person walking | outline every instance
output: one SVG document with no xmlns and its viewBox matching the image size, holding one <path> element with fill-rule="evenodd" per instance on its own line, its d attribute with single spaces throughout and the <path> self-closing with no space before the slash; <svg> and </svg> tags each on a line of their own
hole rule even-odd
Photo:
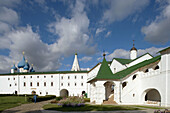
<svg viewBox="0 0 170 113">
<path fill-rule="evenodd" d="M 36 103 L 37 96 L 35 94 L 33 98 L 34 99 L 34 103 Z"/>
</svg>

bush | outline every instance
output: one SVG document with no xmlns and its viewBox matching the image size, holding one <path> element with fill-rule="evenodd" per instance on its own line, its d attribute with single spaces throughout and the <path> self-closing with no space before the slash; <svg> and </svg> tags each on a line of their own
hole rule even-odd
<svg viewBox="0 0 170 113">
<path fill-rule="evenodd" d="M 64 98 L 62 97 L 56 97 L 56 101 L 59 101 Z"/>
<path fill-rule="evenodd" d="M 84 98 L 85 103 L 86 102 L 90 102 L 90 98 Z"/>
<path fill-rule="evenodd" d="M 48 95 L 44 96 L 37 96 L 36 102 L 39 102 L 52 99 L 56 98 L 56 96 L 54 95 Z M 34 102 L 33 96 L 29 96 L 28 98 L 28 102 Z"/>
<path fill-rule="evenodd" d="M 80 106 L 84 106 L 84 99 L 79 97 L 73 96 L 71 97 L 65 98 L 59 101 L 58 104 L 60 106 L 64 106 L 62 107 L 68 106 L 66 107 L 72 106 L 70 107 Z"/>
</svg>

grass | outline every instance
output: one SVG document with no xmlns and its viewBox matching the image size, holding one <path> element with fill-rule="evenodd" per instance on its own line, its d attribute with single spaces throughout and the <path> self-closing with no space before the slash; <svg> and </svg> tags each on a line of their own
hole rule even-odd
<svg viewBox="0 0 170 113">
<path fill-rule="evenodd" d="M 18 106 L 25 103 L 28 103 L 27 98 L 25 102 L 25 97 L 23 96 L 0 96 L 0 112 L 1 112 L 6 109 Z"/>
<path fill-rule="evenodd" d="M 154 106 L 146 106 L 138 105 L 134 105 L 134 107 L 146 108 L 153 109 L 168 109 L 164 107 Z"/>
<path fill-rule="evenodd" d="M 86 104 L 85 106 L 77 107 L 63 107 L 59 106 L 56 104 L 48 104 L 42 107 L 46 110 L 51 110 L 62 111 L 66 112 L 73 111 L 111 111 L 126 110 L 140 110 L 140 109 L 135 107 L 129 106 L 114 105 L 90 105 Z"/>
</svg>

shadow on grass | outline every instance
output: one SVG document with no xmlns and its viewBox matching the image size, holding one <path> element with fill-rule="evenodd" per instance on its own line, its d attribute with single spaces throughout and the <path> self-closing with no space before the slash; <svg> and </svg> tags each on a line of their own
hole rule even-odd
<svg viewBox="0 0 170 113">
<path fill-rule="evenodd" d="M 48 104 L 43 107 L 45 110 L 50 110 L 63 111 L 67 112 L 72 111 L 114 111 L 129 110 L 141 110 L 141 109 L 133 107 L 127 106 L 119 106 L 115 105 L 117 106 L 111 105 L 87 105 L 79 107 L 62 107 L 55 104 Z"/>
</svg>

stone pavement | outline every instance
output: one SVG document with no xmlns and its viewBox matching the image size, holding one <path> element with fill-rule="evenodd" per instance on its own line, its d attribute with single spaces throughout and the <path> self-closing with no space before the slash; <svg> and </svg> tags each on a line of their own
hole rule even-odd
<svg viewBox="0 0 170 113">
<path fill-rule="evenodd" d="M 48 100 L 48 101 L 39 102 L 37 103 L 23 104 L 20 106 L 8 109 L 2 112 L 3 113 L 62 113 L 62 112 L 49 110 L 43 110 L 42 106 L 43 107 L 46 103 L 47 104 L 52 100 Z M 79 113 L 154 113 L 154 110 L 152 109 L 146 109 L 146 110 L 130 111 L 92 111 L 78 112 Z M 78 113 L 76 112 L 64 112 L 65 113 Z"/>
</svg>

